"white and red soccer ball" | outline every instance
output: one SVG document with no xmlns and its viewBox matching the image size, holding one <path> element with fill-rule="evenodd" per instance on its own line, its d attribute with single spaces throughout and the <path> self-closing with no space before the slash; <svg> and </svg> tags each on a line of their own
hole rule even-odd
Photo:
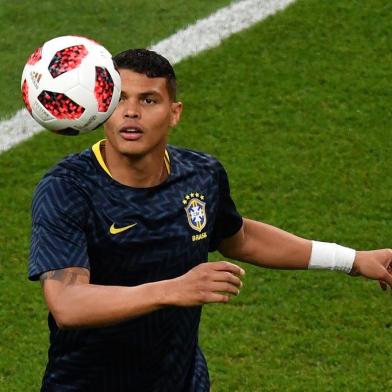
<svg viewBox="0 0 392 392">
<path fill-rule="evenodd" d="M 121 84 L 120 77 L 114 65 L 111 54 L 102 46 L 94 41 L 84 37 L 74 36 L 61 36 L 46 42 L 30 56 L 24 68 L 21 81 L 21 86 L 23 97 L 26 107 L 34 119 L 45 128 L 57 133 L 65 135 L 75 135 L 88 132 L 98 127 L 109 117 L 118 104 L 121 90 Z"/>
</svg>

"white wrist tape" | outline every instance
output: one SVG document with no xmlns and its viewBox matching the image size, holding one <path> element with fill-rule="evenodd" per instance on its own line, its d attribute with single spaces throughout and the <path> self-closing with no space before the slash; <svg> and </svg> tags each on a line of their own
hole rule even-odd
<svg viewBox="0 0 392 392">
<path fill-rule="evenodd" d="M 310 269 L 326 269 L 342 271 L 348 273 L 350 273 L 355 259 L 356 251 L 350 248 L 344 247 L 334 243 L 329 243 L 316 241 L 312 241 L 312 248 L 311 255 L 308 267 Z"/>
</svg>

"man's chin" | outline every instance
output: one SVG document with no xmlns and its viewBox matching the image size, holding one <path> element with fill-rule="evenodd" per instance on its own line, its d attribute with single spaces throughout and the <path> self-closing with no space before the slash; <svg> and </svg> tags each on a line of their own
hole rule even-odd
<svg viewBox="0 0 392 392">
<path fill-rule="evenodd" d="M 135 143 L 131 142 L 133 143 L 125 143 L 127 144 L 121 143 L 118 147 L 117 152 L 122 155 L 125 156 L 132 158 L 140 158 L 148 154 L 148 149 L 140 143 Z"/>
<path fill-rule="evenodd" d="M 138 157 L 141 157 L 145 155 L 145 151 L 141 150 L 143 149 L 131 148 L 123 148 L 118 151 L 121 155 L 134 158 Z"/>
</svg>

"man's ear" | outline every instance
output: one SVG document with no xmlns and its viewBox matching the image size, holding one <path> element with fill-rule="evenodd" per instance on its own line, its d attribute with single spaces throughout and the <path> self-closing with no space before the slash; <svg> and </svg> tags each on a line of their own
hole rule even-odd
<svg viewBox="0 0 392 392">
<path fill-rule="evenodd" d="M 170 127 L 175 128 L 180 120 L 180 119 L 183 107 L 183 106 L 182 102 L 174 102 L 172 103 L 171 104 L 170 124 Z"/>
</svg>

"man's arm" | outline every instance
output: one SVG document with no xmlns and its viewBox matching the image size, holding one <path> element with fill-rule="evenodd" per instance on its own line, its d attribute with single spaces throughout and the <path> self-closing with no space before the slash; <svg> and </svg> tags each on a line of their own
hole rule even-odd
<svg viewBox="0 0 392 392">
<path fill-rule="evenodd" d="M 45 299 L 49 309 L 59 327 L 64 329 L 105 326 L 114 324 L 129 319 L 141 316 L 167 306 L 195 306 L 213 302 L 220 303 L 228 302 L 233 295 L 237 295 L 242 284 L 239 277 L 245 272 L 239 267 L 231 263 L 222 261 L 211 263 L 204 263 L 197 266 L 178 278 L 156 282 L 148 283 L 132 287 L 95 285 L 90 283 L 90 272 L 84 268 L 74 267 L 50 271 L 43 273 L 40 278 Z"/>
<path fill-rule="evenodd" d="M 312 250 L 312 241 L 299 237 L 270 225 L 245 218 L 243 226 L 235 235 L 224 240 L 220 244 L 219 251 L 226 257 L 251 263 L 256 265 L 270 268 L 293 269 L 306 269 L 308 268 Z M 392 287 L 392 274 L 390 273 L 392 261 L 392 252 L 389 248 L 371 251 L 357 251 L 356 253 L 351 275 L 361 275 L 371 279 L 379 280 L 383 290 L 388 285 Z"/>
<path fill-rule="evenodd" d="M 233 236 L 222 241 L 219 247 L 219 251 L 226 257 L 251 263 L 257 265 L 270 268 L 291 269 L 307 269 L 311 253 L 312 245 L 311 241 L 302 238 L 270 225 L 260 222 L 244 218 L 242 228 Z"/>
</svg>

